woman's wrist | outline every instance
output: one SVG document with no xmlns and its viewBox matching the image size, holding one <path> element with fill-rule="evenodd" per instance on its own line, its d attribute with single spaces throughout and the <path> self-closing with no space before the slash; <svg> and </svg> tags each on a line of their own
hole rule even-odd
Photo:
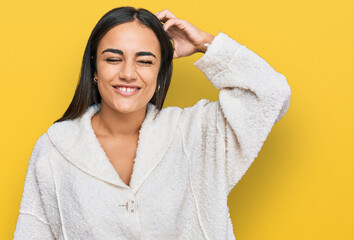
<svg viewBox="0 0 354 240">
<path fill-rule="evenodd" d="M 215 36 L 211 35 L 213 34 L 206 33 L 204 38 L 203 39 L 203 40 L 199 47 L 198 48 L 198 52 L 200 52 L 205 53 L 207 50 L 207 46 L 205 45 L 206 43 L 210 44 L 214 39 Z"/>
</svg>

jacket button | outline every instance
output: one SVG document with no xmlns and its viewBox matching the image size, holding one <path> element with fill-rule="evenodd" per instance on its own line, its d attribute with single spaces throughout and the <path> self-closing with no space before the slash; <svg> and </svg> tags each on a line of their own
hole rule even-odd
<svg viewBox="0 0 354 240">
<path fill-rule="evenodd" d="M 126 204 L 126 208 L 129 213 L 134 213 L 136 212 L 138 208 L 137 203 L 133 200 L 128 200 Z"/>
</svg>

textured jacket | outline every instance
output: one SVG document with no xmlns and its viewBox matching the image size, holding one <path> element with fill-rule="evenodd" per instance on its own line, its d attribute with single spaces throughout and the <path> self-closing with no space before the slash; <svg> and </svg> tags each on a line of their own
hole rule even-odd
<svg viewBox="0 0 354 240">
<path fill-rule="evenodd" d="M 245 173 L 257 156 L 273 125 L 285 114 L 289 107 L 291 91 L 285 76 L 274 70 L 266 61 L 243 45 L 220 32 L 209 46 L 206 52 L 195 64 L 220 92 L 218 101 L 212 102 L 202 99 L 193 106 L 188 108 L 168 107 L 158 111 L 154 105 L 148 103 L 146 116 L 140 129 L 139 138 L 131 179 L 129 186 L 123 182 L 110 162 L 96 137 L 91 124 L 91 117 L 100 109 L 100 105 L 91 105 L 81 118 L 54 123 L 37 141 L 30 158 L 15 232 L 14 239 L 106 240 L 121 239 L 163 240 L 184 239 L 235 239 L 227 201 L 229 193 Z"/>
</svg>

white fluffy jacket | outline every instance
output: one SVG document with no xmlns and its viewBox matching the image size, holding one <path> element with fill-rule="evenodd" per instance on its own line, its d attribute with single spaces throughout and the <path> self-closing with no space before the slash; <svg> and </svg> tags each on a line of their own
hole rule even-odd
<svg viewBox="0 0 354 240">
<path fill-rule="evenodd" d="M 189 108 L 168 107 L 158 111 L 153 104 L 148 103 L 146 116 L 140 130 L 138 145 L 130 185 L 126 185 L 120 178 L 97 139 L 91 125 L 91 117 L 100 109 L 100 105 L 91 105 L 81 118 L 54 123 L 37 141 L 30 158 L 15 232 L 14 239 L 106 240 L 121 239 L 163 240 L 186 239 L 235 239 L 227 202 L 228 194 L 245 173 L 258 154 L 272 127 L 286 112 L 289 107 L 291 91 L 285 76 L 277 72 L 263 59 L 243 45 L 220 32 L 209 46 L 207 51 L 195 64 L 219 91 L 219 101 L 211 102 L 204 99 Z"/>
</svg>

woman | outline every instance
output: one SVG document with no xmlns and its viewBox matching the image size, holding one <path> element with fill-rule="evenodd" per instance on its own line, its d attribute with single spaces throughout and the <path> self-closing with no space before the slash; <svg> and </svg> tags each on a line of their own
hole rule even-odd
<svg viewBox="0 0 354 240">
<path fill-rule="evenodd" d="M 80 79 L 73 100 L 62 118 L 58 120 L 38 139 L 30 159 L 14 239 L 229 239 L 235 239 L 227 205 L 228 194 L 245 173 L 257 155 L 272 127 L 286 112 L 289 106 L 291 91 L 285 77 L 273 69 L 268 63 L 253 52 L 221 32 L 216 36 L 202 31 L 186 21 L 177 18 L 167 9 L 154 15 L 146 10 L 124 7 L 113 9 L 102 17 L 93 30 L 84 53 Z M 172 67 L 172 59 L 190 55 L 196 52 L 205 53 L 195 64 L 220 92 L 218 101 L 201 100 L 194 106 L 183 109 L 176 107 L 162 107 L 170 82 Z"/>
</svg>

